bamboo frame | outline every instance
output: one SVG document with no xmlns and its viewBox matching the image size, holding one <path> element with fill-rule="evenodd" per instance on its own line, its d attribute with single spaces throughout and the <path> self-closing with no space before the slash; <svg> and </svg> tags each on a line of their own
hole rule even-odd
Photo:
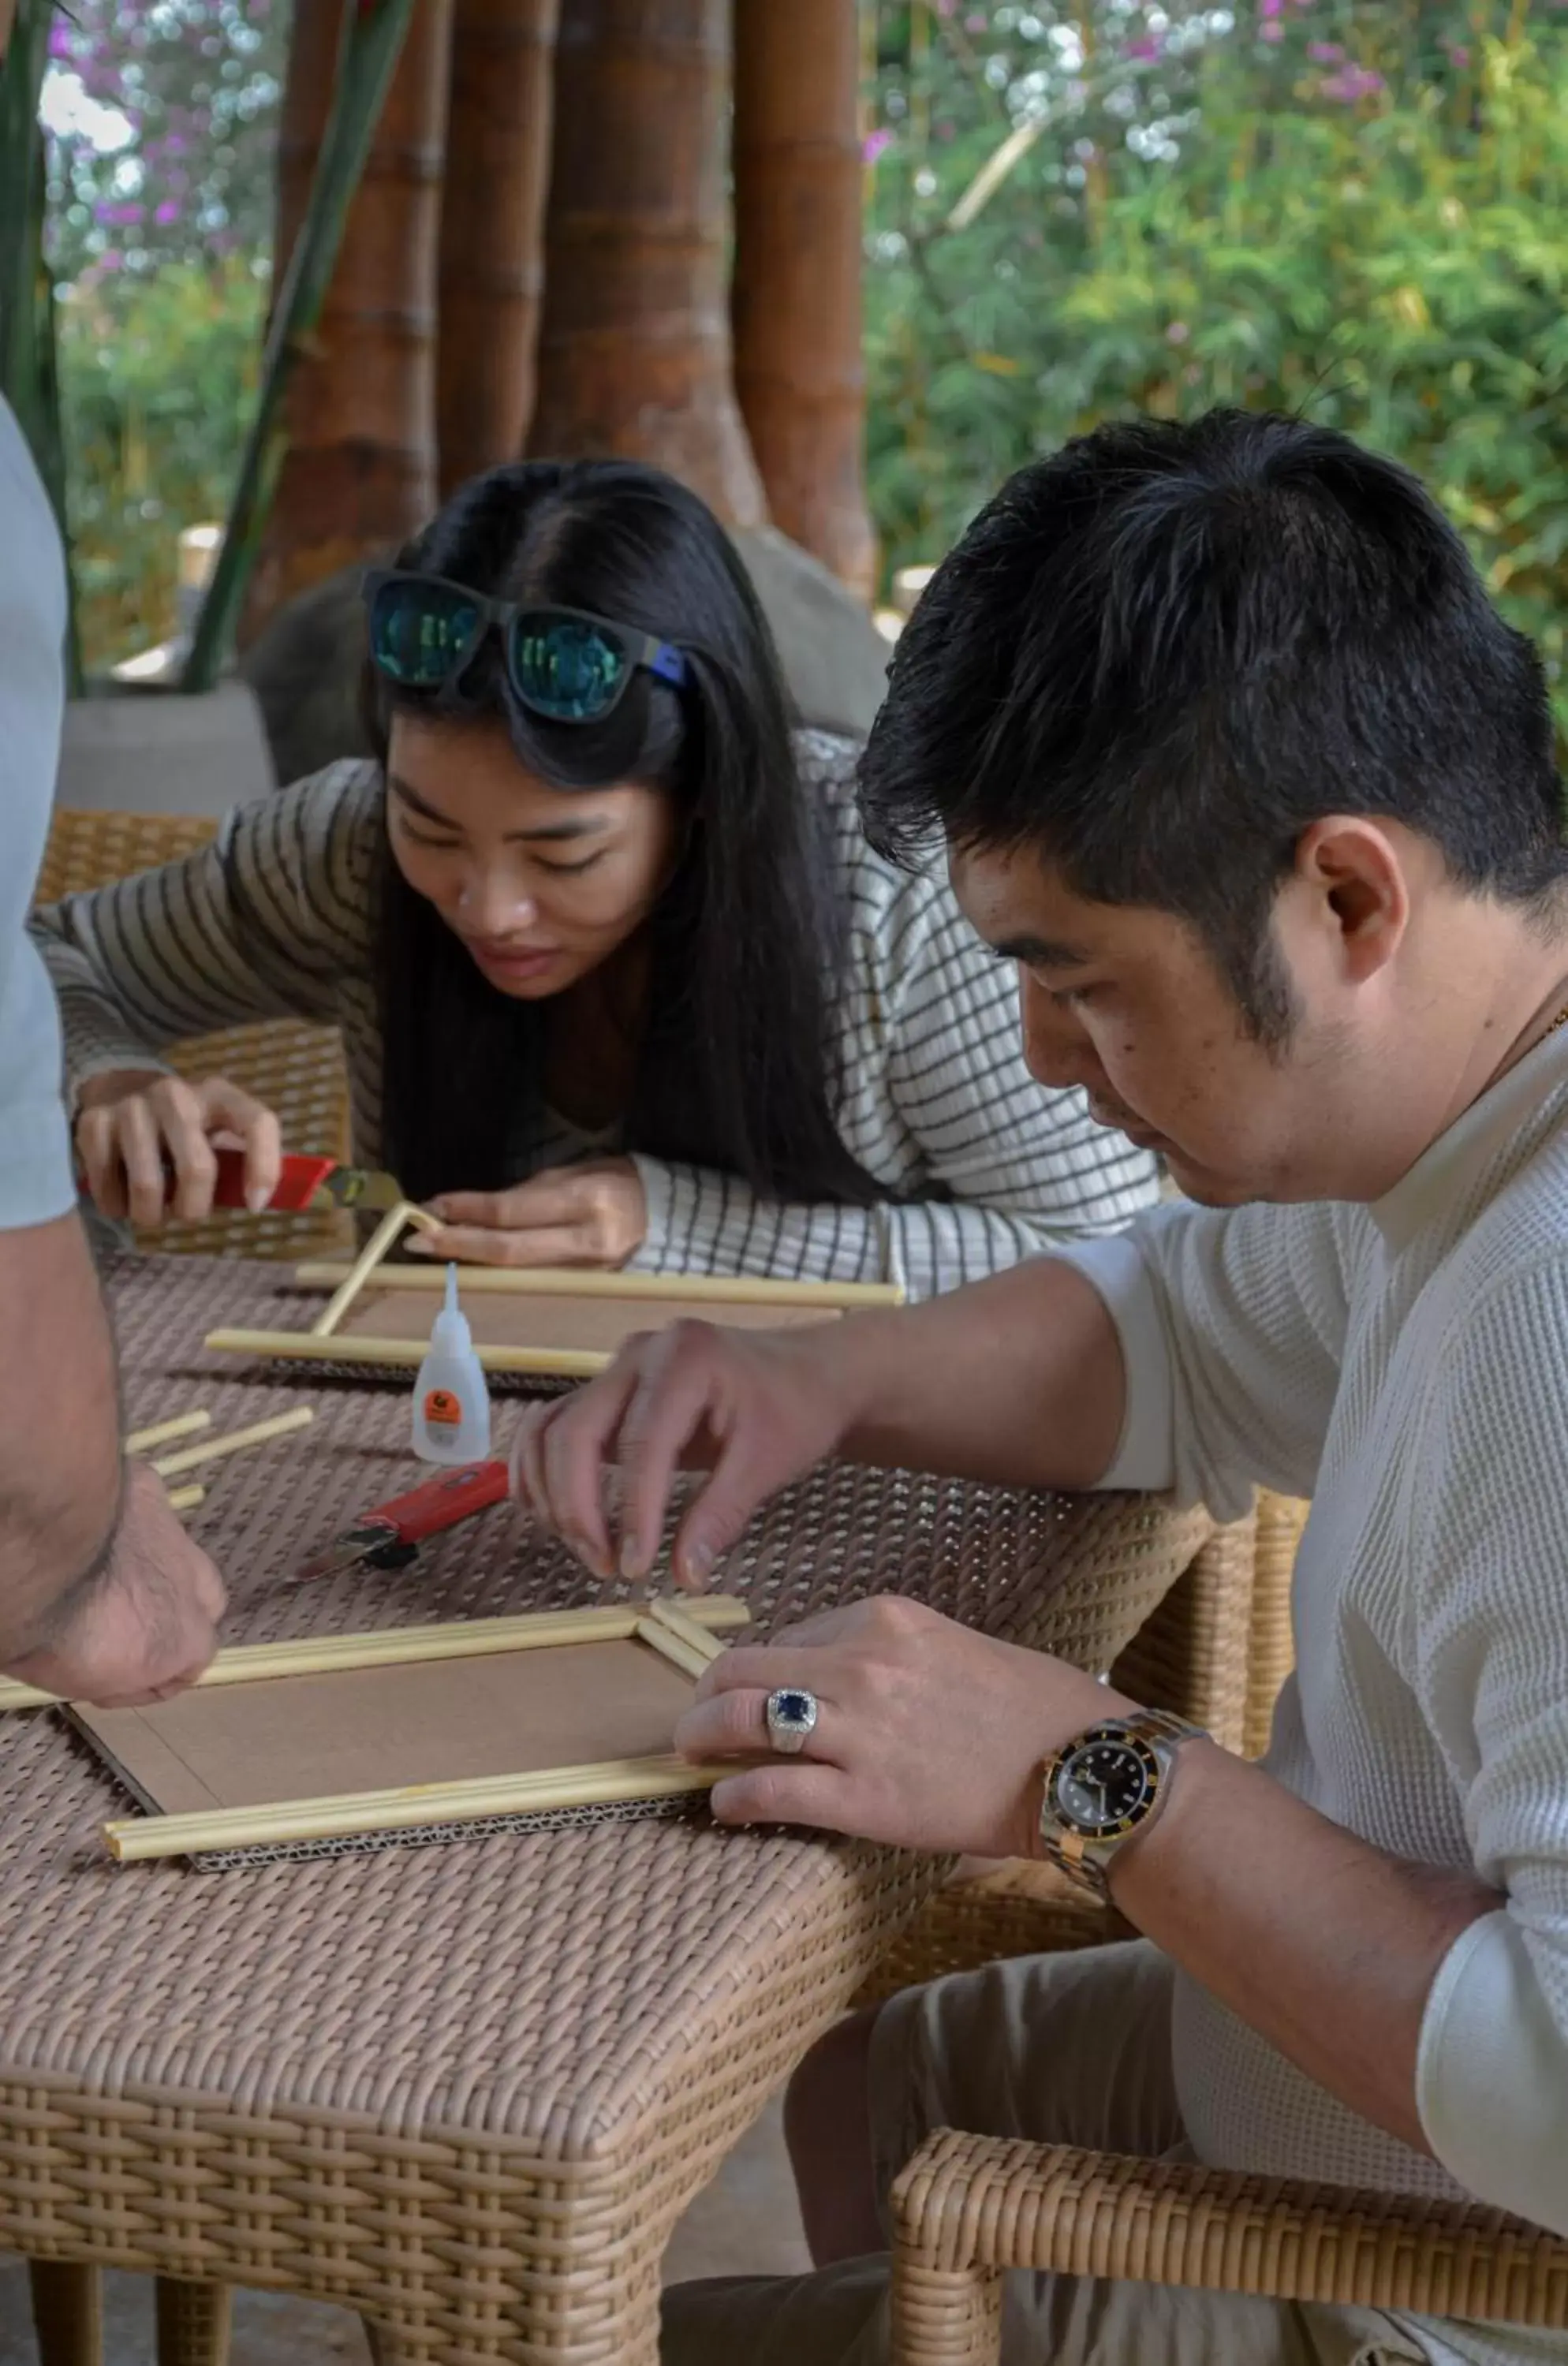
<svg viewBox="0 0 1568 2366">
<path fill-rule="evenodd" d="M 423 1212 L 406 1204 L 390 1211 L 358 1258 L 348 1268 L 331 1262 L 300 1265 L 294 1278 L 304 1286 L 336 1286 L 327 1306 L 306 1332 L 223 1326 L 209 1334 L 203 1344 L 210 1352 L 286 1361 L 324 1361 L 416 1370 L 427 1351 L 423 1341 L 340 1335 L 338 1325 L 374 1275 L 377 1288 L 434 1294 L 445 1286 L 442 1265 L 385 1267 L 383 1262 L 408 1222 L 432 1223 Z M 466 1266 L 460 1268 L 460 1287 L 466 1294 L 688 1301 L 694 1314 L 712 1304 L 818 1306 L 849 1311 L 903 1303 L 904 1292 L 896 1283 L 840 1284 L 725 1276 L 636 1274 L 574 1269 L 524 1269 Z M 487 1373 L 573 1380 L 592 1379 L 614 1362 L 612 1352 L 584 1348 L 484 1346 L 475 1343 L 479 1363 Z"/>
<path fill-rule="evenodd" d="M 204 1439 L 203 1444 L 160 1458 L 150 1466 L 161 1477 L 167 1478 L 303 1428 L 314 1420 L 313 1408 L 303 1405 L 212 1439 Z"/>
<path fill-rule="evenodd" d="M 196 1682 L 209 1686 L 454 1658 L 468 1658 L 512 1651 L 635 1639 L 639 1625 L 661 1617 L 663 1606 L 646 1603 L 602 1605 L 507 1617 L 442 1623 L 345 1635 L 327 1635 L 221 1650 Z M 749 1624 L 749 1610 L 738 1597 L 716 1594 L 694 1598 L 688 1608 L 673 1614 L 708 1638 L 706 1630 L 723 1631 Z M 59 1705 L 56 1696 L 15 1680 L 0 1681 L 0 1712 Z"/>
<path fill-rule="evenodd" d="M 164 1420 L 128 1436 L 123 1442 L 123 1453 L 135 1456 L 210 1426 L 211 1415 L 206 1409 L 197 1410 Z"/>
<path fill-rule="evenodd" d="M 667 1274 L 561 1268 L 522 1268 L 463 1265 L 458 1271 L 463 1294 L 586 1297 L 643 1301 L 681 1297 L 694 1302 L 799 1305 L 817 1304 L 837 1308 L 894 1306 L 903 1303 L 905 1291 L 896 1283 L 835 1283 L 720 1275 Z M 445 1268 L 437 1261 L 429 1264 L 390 1267 L 377 1279 L 377 1288 L 435 1293 L 444 1288 Z M 315 1261 L 296 1266 L 293 1279 L 301 1287 L 333 1288 L 348 1278 L 353 1269 L 340 1261 Z"/>
<path fill-rule="evenodd" d="M 121 1862 L 437 1826 L 455 1822 L 678 1796 L 707 1790 L 734 1767 L 692 1764 L 671 1754 L 584 1764 L 512 1776 L 499 1776 L 254 1807 L 115 1820 L 102 1827 L 108 1851 Z"/>
</svg>

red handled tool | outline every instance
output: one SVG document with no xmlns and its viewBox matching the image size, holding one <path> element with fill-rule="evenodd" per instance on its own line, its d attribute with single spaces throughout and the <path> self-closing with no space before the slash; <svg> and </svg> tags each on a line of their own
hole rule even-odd
<svg viewBox="0 0 1568 2366">
<path fill-rule="evenodd" d="M 329 1156 L 291 1155 L 284 1157 L 279 1181 L 266 1205 L 270 1211 L 293 1212 L 361 1207 L 373 1211 L 389 1210 L 404 1198 L 397 1180 L 387 1173 L 348 1166 Z M 241 1150 L 222 1149 L 216 1152 L 218 1175 L 212 1204 L 217 1208 L 245 1210 L 245 1154 Z"/>
<path fill-rule="evenodd" d="M 496 1459 L 449 1470 L 365 1515 L 295 1572 L 295 1583 L 322 1579 L 361 1563 L 385 1572 L 403 1569 L 416 1557 L 419 1544 L 462 1520 L 505 1499 L 510 1489 L 507 1465 Z"/>
</svg>

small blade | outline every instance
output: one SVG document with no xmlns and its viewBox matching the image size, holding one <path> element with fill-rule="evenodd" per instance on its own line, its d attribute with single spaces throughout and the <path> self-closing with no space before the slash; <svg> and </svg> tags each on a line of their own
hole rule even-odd
<svg viewBox="0 0 1568 2366">
<path fill-rule="evenodd" d="M 340 1209 L 361 1208 L 375 1211 L 385 1211 L 401 1203 L 405 1196 L 395 1177 L 383 1171 L 337 1166 L 322 1181 L 318 1189 Z"/>
</svg>

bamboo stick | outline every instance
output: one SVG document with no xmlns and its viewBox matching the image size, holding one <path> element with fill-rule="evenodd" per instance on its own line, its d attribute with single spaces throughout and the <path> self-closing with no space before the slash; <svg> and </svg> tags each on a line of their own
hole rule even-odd
<svg viewBox="0 0 1568 2366">
<path fill-rule="evenodd" d="M 387 1212 L 327 1305 L 311 1327 L 314 1336 L 329 1337 L 373 1270 L 409 1226 L 417 1221 L 428 1229 L 439 1229 L 410 1202 L 400 1201 Z"/>
<path fill-rule="evenodd" d="M 840 1307 L 895 1305 L 903 1302 L 904 1291 L 894 1283 L 836 1283 L 716 1275 L 634 1273 L 582 1268 L 524 1268 L 463 1265 L 459 1271 L 463 1293 L 644 1300 L 691 1299 L 694 1302 L 809 1304 Z M 434 1260 L 429 1264 L 389 1267 L 378 1277 L 377 1288 L 434 1293 L 444 1288 L 445 1268 Z M 345 1279 L 352 1269 L 341 1261 L 302 1262 L 292 1277 L 300 1287 L 332 1288 Z"/>
<path fill-rule="evenodd" d="M 631 1604 L 614 1604 L 501 1618 L 450 1622 L 347 1635 L 325 1635 L 221 1650 L 196 1682 L 204 1686 L 263 1681 L 388 1665 L 479 1657 L 512 1651 L 633 1639 L 645 1611 Z M 700 1627 L 728 1630 L 750 1623 L 746 1604 L 735 1596 L 716 1594 L 694 1599 L 690 1615 Z M 55 1696 L 14 1680 L 0 1681 L 0 1711 L 53 1705 Z"/>
<path fill-rule="evenodd" d="M 169 1419 L 131 1434 L 124 1439 L 123 1451 L 129 1455 L 139 1454 L 209 1426 L 212 1415 L 206 1410 L 197 1410 Z"/>
<path fill-rule="evenodd" d="M 708 1789 L 733 1767 L 690 1764 L 671 1753 L 535 1772 L 265 1805 L 117 1820 L 102 1828 L 109 1853 L 121 1862 L 398 1830 L 411 1830 L 499 1816 L 670 1797 Z"/>
<path fill-rule="evenodd" d="M 636 1620 L 635 1638 L 651 1648 L 661 1657 L 693 1678 L 697 1679 L 703 1675 L 708 1664 L 707 1657 L 694 1648 L 687 1640 L 657 1619 L 643 1615 Z"/>
<path fill-rule="evenodd" d="M 205 1488 L 197 1483 L 170 1492 L 167 1498 L 170 1508 L 178 1513 L 196 1508 L 205 1500 Z"/>
<path fill-rule="evenodd" d="M 231 1433 L 203 1441 L 201 1445 L 157 1459 L 151 1466 L 159 1476 L 166 1478 L 302 1428 L 314 1421 L 313 1409 L 302 1405 Z"/>
<path fill-rule="evenodd" d="M 289 1361 L 346 1363 L 415 1370 L 427 1352 L 427 1343 L 358 1336 L 325 1336 L 317 1329 L 299 1333 L 236 1328 L 215 1330 L 203 1342 L 209 1351 Z M 591 1378 L 607 1369 L 614 1358 L 609 1353 L 596 1350 L 475 1346 L 481 1368 L 488 1372 L 581 1379 Z"/>
<path fill-rule="evenodd" d="M 726 1647 L 683 1606 L 666 1596 L 654 1596 L 645 1605 L 645 1616 L 683 1642 L 705 1662 L 721 1656 Z"/>
</svg>

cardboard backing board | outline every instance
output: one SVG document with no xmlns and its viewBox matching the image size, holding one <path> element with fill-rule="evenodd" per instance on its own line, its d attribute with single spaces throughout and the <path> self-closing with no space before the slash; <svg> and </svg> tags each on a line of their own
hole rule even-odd
<svg viewBox="0 0 1568 2366">
<path fill-rule="evenodd" d="M 477 1347 L 503 1346 L 584 1351 L 613 1355 L 629 1335 L 666 1326 L 692 1313 L 721 1325 L 770 1328 L 840 1320 L 840 1310 L 829 1306 L 732 1302 L 694 1303 L 672 1293 L 669 1299 L 482 1294 L 472 1290 L 461 1301 Z M 373 1279 L 342 1321 L 336 1336 L 426 1342 L 441 1301 L 433 1292 L 378 1288 Z"/>
<path fill-rule="evenodd" d="M 72 1708 L 73 1720 L 142 1805 L 164 1815 L 242 1808 L 567 1767 L 669 1752 L 676 1722 L 693 1696 L 693 1679 L 640 1641 L 628 1639 L 568 1645 L 475 1658 L 407 1662 L 190 1690 L 170 1701 L 130 1709 Z"/>
</svg>

